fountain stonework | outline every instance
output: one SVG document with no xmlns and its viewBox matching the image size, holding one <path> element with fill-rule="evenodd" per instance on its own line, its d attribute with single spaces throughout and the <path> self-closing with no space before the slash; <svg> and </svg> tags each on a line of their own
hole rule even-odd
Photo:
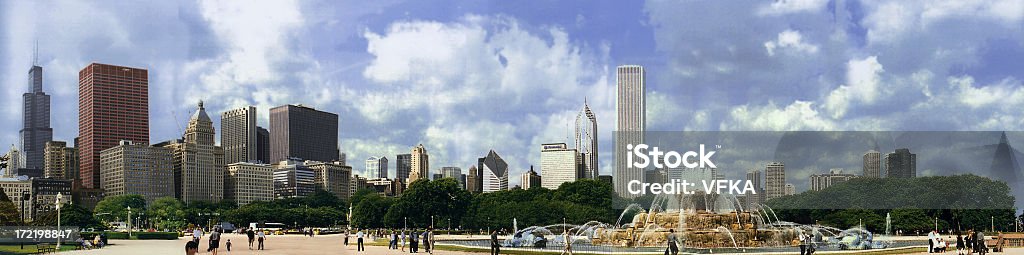
<svg viewBox="0 0 1024 255">
<path fill-rule="evenodd" d="M 680 213 L 676 212 L 660 212 L 652 214 L 642 211 L 634 216 L 632 222 L 617 229 L 598 228 L 595 232 L 591 244 L 600 245 L 609 245 L 623 247 L 662 247 L 666 246 L 669 229 L 675 229 L 677 234 L 687 247 L 700 248 L 788 246 L 796 243 L 792 241 L 797 239 L 797 231 L 793 229 L 762 228 L 749 212 L 738 212 L 716 213 L 699 210 Z"/>
</svg>

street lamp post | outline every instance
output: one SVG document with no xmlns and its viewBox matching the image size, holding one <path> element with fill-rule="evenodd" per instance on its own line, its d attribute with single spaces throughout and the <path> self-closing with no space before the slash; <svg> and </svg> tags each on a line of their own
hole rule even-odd
<svg viewBox="0 0 1024 255">
<path fill-rule="evenodd" d="M 132 222 L 131 213 L 131 208 L 129 205 L 127 208 L 127 218 L 126 218 L 128 230 L 128 236 L 130 240 L 132 232 L 132 227 L 131 220 Z"/>
<path fill-rule="evenodd" d="M 62 193 L 58 193 L 56 197 L 55 205 L 57 210 L 57 230 L 60 231 L 57 236 L 56 250 L 60 252 L 61 241 L 61 237 L 63 234 L 61 227 L 61 201 L 63 197 Z"/>
</svg>

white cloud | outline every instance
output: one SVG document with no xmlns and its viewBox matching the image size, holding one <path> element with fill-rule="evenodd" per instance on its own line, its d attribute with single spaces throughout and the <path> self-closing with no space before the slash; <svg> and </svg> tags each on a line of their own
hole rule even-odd
<svg viewBox="0 0 1024 255">
<path fill-rule="evenodd" d="M 941 0 L 937 1 L 866 1 L 865 4 L 868 9 L 867 14 L 863 21 L 863 25 L 868 29 L 867 36 L 870 43 L 882 43 L 894 41 L 912 34 L 907 32 L 917 30 L 925 30 L 944 21 L 954 19 L 960 19 L 971 22 L 980 20 L 985 21 L 992 21 L 1007 27 L 1018 27 L 1024 19 L 1024 1 L 1011 0 L 986 1 L 982 0 Z"/>
<path fill-rule="evenodd" d="M 881 75 L 884 71 L 883 67 L 878 61 L 876 56 L 871 56 L 866 58 L 857 60 L 850 60 L 847 65 L 846 85 L 842 85 L 827 95 L 824 107 L 831 113 L 831 117 L 836 119 L 842 118 L 849 109 L 851 104 L 856 103 L 870 104 L 874 102 L 880 94 L 884 93 L 880 85 Z"/>
<path fill-rule="evenodd" d="M 829 1 L 827 0 L 776 0 L 768 6 L 762 6 L 758 12 L 762 15 L 780 15 L 797 13 L 802 12 L 811 12 L 823 9 Z"/>
<path fill-rule="evenodd" d="M 789 48 L 797 52 L 803 53 L 814 54 L 818 52 L 818 46 L 810 43 L 804 42 L 803 37 L 798 31 L 788 29 L 778 34 L 777 40 L 770 41 L 763 43 L 769 56 L 774 56 L 777 49 L 781 50 L 785 48 Z"/>
<path fill-rule="evenodd" d="M 836 124 L 832 121 L 821 117 L 817 111 L 813 108 L 813 102 L 796 100 L 789 105 L 782 108 L 776 106 L 774 102 L 770 102 L 766 105 L 762 106 L 757 106 L 743 105 L 733 108 L 729 113 L 729 119 L 721 123 L 719 130 L 755 131 L 759 130 L 782 131 L 808 130 L 815 131 L 836 130 Z"/>
</svg>

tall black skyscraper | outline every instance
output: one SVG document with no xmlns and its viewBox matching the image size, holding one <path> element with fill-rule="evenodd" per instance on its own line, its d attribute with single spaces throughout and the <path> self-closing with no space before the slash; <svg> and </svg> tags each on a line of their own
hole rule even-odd
<svg viewBox="0 0 1024 255">
<path fill-rule="evenodd" d="M 292 158 L 325 162 L 332 162 L 338 159 L 339 154 L 338 147 L 338 129 L 339 123 L 337 114 L 321 111 L 301 105 L 283 105 L 270 109 L 270 160 L 275 162 Z"/>
<path fill-rule="evenodd" d="M 396 178 L 404 182 L 409 177 L 411 170 L 411 162 L 412 154 L 398 154 L 396 157 Z"/>
<path fill-rule="evenodd" d="M 911 153 L 908 148 L 900 148 L 902 149 L 897 149 L 892 153 L 887 154 L 885 158 L 885 162 L 888 178 L 912 178 L 916 177 L 916 154 Z"/>
<path fill-rule="evenodd" d="M 268 130 L 262 127 L 256 126 L 257 134 L 256 138 L 257 142 L 257 160 L 266 164 L 272 163 L 269 161 L 270 141 L 270 134 Z"/>
<path fill-rule="evenodd" d="M 24 105 L 23 118 L 23 128 L 20 132 L 21 139 L 20 144 L 25 163 L 24 167 L 34 169 L 43 169 L 44 163 L 44 153 L 45 143 L 52 140 L 52 129 L 50 126 L 50 96 L 43 92 L 42 68 L 34 62 L 32 67 L 29 71 L 28 87 L 29 91 L 23 94 Z"/>
</svg>

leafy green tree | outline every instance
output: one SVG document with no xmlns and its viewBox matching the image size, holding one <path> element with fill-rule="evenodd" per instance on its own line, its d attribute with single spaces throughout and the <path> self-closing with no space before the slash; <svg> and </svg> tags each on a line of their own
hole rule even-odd
<svg viewBox="0 0 1024 255">
<path fill-rule="evenodd" d="M 163 197 L 154 201 L 147 212 L 147 217 L 153 221 L 157 229 L 171 229 L 176 230 L 185 228 L 187 225 L 185 204 L 173 197 Z"/>
<path fill-rule="evenodd" d="M 61 206 L 60 215 L 60 220 L 61 226 L 76 226 L 80 228 L 103 228 L 102 224 L 94 218 L 93 214 L 87 209 L 76 204 L 65 204 Z M 42 226 L 57 226 L 57 211 L 53 210 L 45 213 L 34 219 L 33 225 Z"/>
<path fill-rule="evenodd" d="M 133 214 L 140 212 L 144 212 L 146 208 L 146 201 L 142 195 L 134 194 L 130 194 L 128 195 L 124 195 L 105 197 L 103 200 L 99 201 L 94 209 L 97 218 L 103 222 L 125 221 L 128 216 L 128 207 L 130 206 Z M 132 217 L 136 217 L 134 214 Z"/>
<path fill-rule="evenodd" d="M 18 209 L 4 192 L 3 189 L 0 189 L 0 225 L 10 226 L 22 224 L 21 223 L 20 211 Z"/>
<path fill-rule="evenodd" d="M 367 195 L 360 200 L 359 204 L 355 206 L 352 218 L 352 224 L 360 228 L 377 228 L 384 227 L 384 218 L 390 208 L 394 202 L 393 199 L 381 197 L 375 194 L 376 195 Z"/>
</svg>

